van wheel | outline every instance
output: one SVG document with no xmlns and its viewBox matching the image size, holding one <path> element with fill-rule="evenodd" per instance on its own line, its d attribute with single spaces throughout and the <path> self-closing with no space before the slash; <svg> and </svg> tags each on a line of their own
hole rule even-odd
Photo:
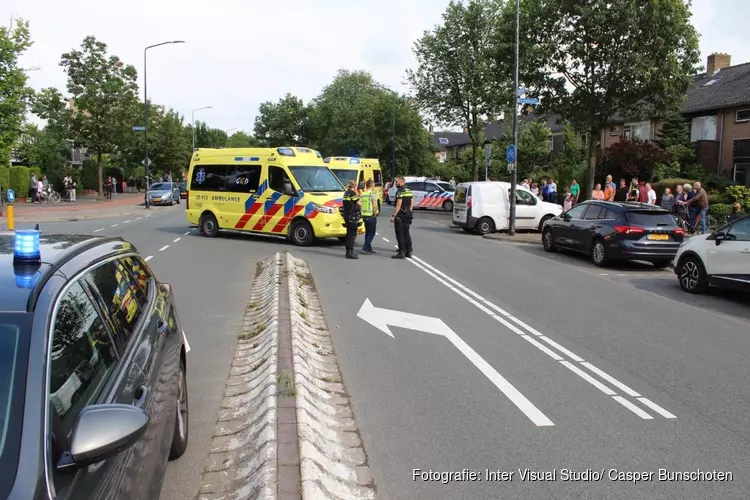
<svg viewBox="0 0 750 500">
<path fill-rule="evenodd" d="M 298 220 L 293 222 L 290 228 L 289 235 L 289 239 L 291 243 L 297 246 L 308 246 L 312 244 L 314 240 L 314 234 L 311 225 L 305 220 Z"/>
<path fill-rule="evenodd" d="M 215 237 L 218 233 L 219 228 L 218 223 L 215 217 L 212 213 L 207 213 L 202 216 L 200 222 L 201 232 L 206 236 L 211 237 Z"/>
<path fill-rule="evenodd" d="M 547 214 L 540 220 L 539 229 L 540 233 L 543 229 L 545 224 L 549 219 L 553 218 L 553 216 L 549 214 Z"/>
<path fill-rule="evenodd" d="M 443 205 L 442 207 L 444 211 L 448 212 L 452 212 L 453 210 L 454 205 L 452 200 L 446 200 Z"/>
<path fill-rule="evenodd" d="M 491 218 L 487 217 L 481 217 L 477 222 L 475 226 L 475 231 L 482 235 L 487 234 L 494 231 L 495 227 L 494 223 Z"/>
</svg>

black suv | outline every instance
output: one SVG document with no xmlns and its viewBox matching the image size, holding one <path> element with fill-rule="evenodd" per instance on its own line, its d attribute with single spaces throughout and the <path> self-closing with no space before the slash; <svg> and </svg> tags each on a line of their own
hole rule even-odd
<svg viewBox="0 0 750 500">
<path fill-rule="evenodd" d="M 171 286 L 158 282 L 134 247 L 121 239 L 65 235 L 40 235 L 38 231 L 21 231 L 0 234 L 0 471 L 0 499 L 20 500 L 101 498 L 158 499 L 168 459 L 178 458 L 185 452 L 188 439 L 186 368 L 187 345 L 173 302 Z"/>
<path fill-rule="evenodd" d="M 595 265 L 603 267 L 616 260 L 634 260 L 651 262 L 657 267 L 667 267 L 672 261 L 684 238 L 684 230 L 678 226 L 671 213 L 659 207 L 649 204 L 594 201 L 587 201 L 577 205 L 566 212 L 547 221 L 542 231 L 542 242 L 545 250 L 552 252 L 561 247 L 590 255 Z"/>
</svg>

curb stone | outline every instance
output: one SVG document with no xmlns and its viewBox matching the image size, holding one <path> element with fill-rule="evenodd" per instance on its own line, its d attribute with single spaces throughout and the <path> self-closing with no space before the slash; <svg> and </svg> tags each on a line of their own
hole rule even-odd
<svg viewBox="0 0 750 500">
<path fill-rule="evenodd" d="M 376 498 L 375 486 L 365 452 L 335 358 L 333 346 L 307 263 L 286 253 L 286 267 L 288 274 L 288 287 L 291 324 L 294 376 L 297 393 L 296 408 L 299 440 L 300 474 L 303 500 L 333 499 L 338 500 L 370 500 Z"/>
<path fill-rule="evenodd" d="M 258 264 L 259 272 L 254 280 L 236 348 L 202 478 L 198 500 L 277 500 L 276 482 L 278 465 L 277 454 L 277 391 L 279 292 L 280 288 L 279 254 Z"/>
</svg>

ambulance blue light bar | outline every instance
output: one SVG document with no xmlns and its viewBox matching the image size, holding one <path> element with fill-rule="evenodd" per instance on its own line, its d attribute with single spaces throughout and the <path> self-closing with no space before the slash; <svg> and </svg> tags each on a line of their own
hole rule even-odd
<svg viewBox="0 0 750 500">
<path fill-rule="evenodd" d="M 322 158 L 322 154 L 318 151 L 316 149 L 315 153 L 318 158 Z"/>
<path fill-rule="evenodd" d="M 260 160 L 259 157 L 235 157 L 234 160 L 237 161 L 258 161 Z"/>
<path fill-rule="evenodd" d="M 352 164 L 358 164 L 360 163 L 360 159 L 358 158 L 350 158 L 349 163 Z"/>
<path fill-rule="evenodd" d="M 40 234 L 38 230 L 19 230 L 15 232 L 14 239 L 14 261 L 19 262 L 35 263 L 41 261 L 40 244 Z"/>
<path fill-rule="evenodd" d="M 288 147 L 279 147 L 281 148 L 277 148 L 277 152 L 281 155 L 284 156 L 288 156 L 292 157 L 296 156 L 296 155 L 293 149 Z"/>
<path fill-rule="evenodd" d="M 323 159 L 324 163 L 330 163 L 331 158 L 329 157 L 327 157 Z"/>
</svg>

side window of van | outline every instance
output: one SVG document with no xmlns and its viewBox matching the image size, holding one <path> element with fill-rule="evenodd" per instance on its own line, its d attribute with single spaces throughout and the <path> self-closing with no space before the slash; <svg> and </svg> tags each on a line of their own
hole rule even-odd
<svg viewBox="0 0 750 500">
<path fill-rule="evenodd" d="M 358 189 L 363 189 L 365 188 L 365 184 L 364 171 L 360 171 L 358 181 Z"/>
<path fill-rule="evenodd" d="M 227 178 L 228 190 L 232 192 L 247 193 L 254 193 L 259 188 L 262 169 L 262 165 L 235 165 L 230 167 Z"/>
<path fill-rule="evenodd" d="M 227 187 L 227 172 L 228 166 L 224 165 L 195 165 L 190 183 L 190 191 L 226 191 Z"/>
<path fill-rule="evenodd" d="M 376 169 L 373 169 L 374 184 L 379 187 L 383 185 L 382 173 L 380 169 L 374 168 Z"/>
<path fill-rule="evenodd" d="M 536 205 L 537 198 L 529 192 L 523 190 L 517 189 L 516 192 L 516 203 L 520 205 L 532 205 L 530 206 Z"/>
<path fill-rule="evenodd" d="M 269 166 L 269 172 L 268 179 L 270 188 L 275 191 L 283 194 L 290 189 L 294 189 L 285 171 L 281 167 L 273 166 Z"/>
</svg>

